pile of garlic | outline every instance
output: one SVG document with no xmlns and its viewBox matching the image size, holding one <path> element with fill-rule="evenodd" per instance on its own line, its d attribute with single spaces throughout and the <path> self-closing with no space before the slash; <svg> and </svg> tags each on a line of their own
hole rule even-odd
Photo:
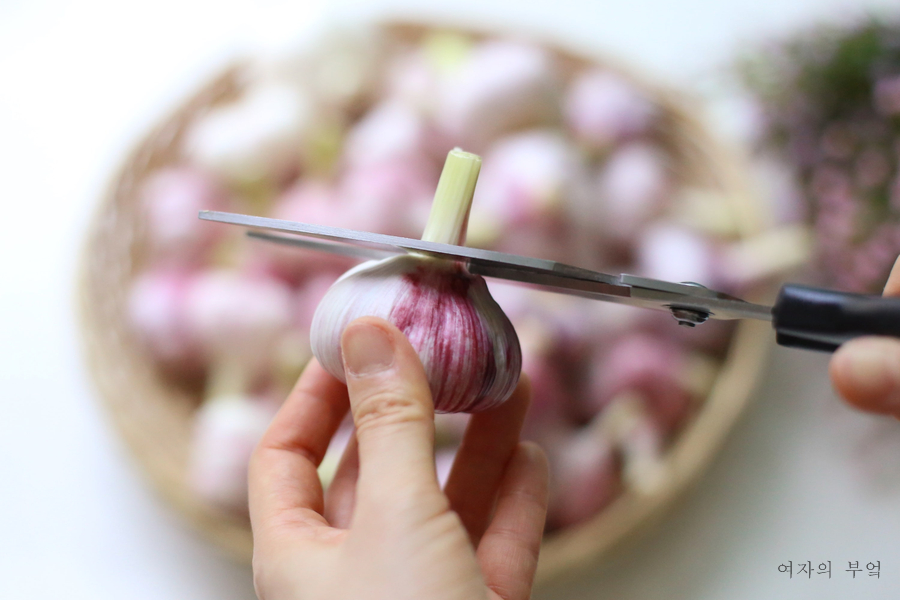
<svg viewBox="0 0 900 600">
<path fill-rule="evenodd" d="M 304 56 L 252 69 L 243 95 L 198 116 L 183 138 L 179 162 L 158 170 L 142 182 L 146 229 L 139 255 L 144 257 L 130 294 L 130 314 L 134 332 L 161 373 L 186 389 L 201 390 L 190 473 L 192 488 L 212 506 L 239 513 L 246 511 L 245 474 L 250 451 L 311 354 L 310 336 L 316 308 L 336 279 L 355 264 L 347 258 L 249 241 L 230 228 L 196 219 L 198 209 L 218 209 L 418 238 L 425 226 L 445 156 L 455 145 L 481 154 L 483 167 L 468 220 L 467 244 L 556 260 L 609 272 L 628 272 L 734 290 L 739 285 L 728 262 L 735 226 L 727 218 L 690 225 L 687 217 L 706 192 L 685 185 L 681 163 L 667 134 L 667 114 L 640 88 L 619 72 L 596 66 L 574 68 L 553 50 L 519 41 L 436 32 L 412 43 L 376 30 L 333 33 Z M 721 321 L 686 331 L 666 314 L 541 293 L 500 283 L 472 281 L 468 300 L 493 296 L 515 327 L 521 354 L 500 357 L 529 375 L 536 395 L 524 431 L 547 449 L 553 467 L 550 529 L 574 525 L 599 512 L 627 486 L 650 494 L 666 481 L 665 451 L 707 394 L 731 331 Z M 466 422 L 464 414 L 438 415 L 438 472 L 446 473 Z M 474 405 L 471 393 L 452 395 L 438 407 L 453 412 L 487 406 L 510 392 L 506 379 Z M 320 470 L 326 484 L 348 435 L 348 423 L 333 444 Z M 347 276 L 328 294 L 356 297 L 359 276 Z M 416 271 L 415 259 L 403 258 L 377 268 L 394 273 Z M 505 318 L 485 318 L 492 323 L 484 337 L 496 345 Z M 333 332 L 347 315 L 329 315 Z M 327 367 L 334 356 L 319 354 Z"/>
</svg>

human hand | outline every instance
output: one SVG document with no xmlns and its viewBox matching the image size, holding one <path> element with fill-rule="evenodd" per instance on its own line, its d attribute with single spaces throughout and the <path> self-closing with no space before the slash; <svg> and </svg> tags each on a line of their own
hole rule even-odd
<svg viewBox="0 0 900 600">
<path fill-rule="evenodd" d="M 530 595 L 547 508 L 548 470 L 546 457 L 537 445 L 519 442 L 519 434 L 531 393 L 525 378 L 508 401 L 498 407 L 472 416 L 443 493 L 435 473 L 433 408 L 427 380 L 417 355 L 401 332 L 388 322 L 367 316 L 350 324 L 341 338 L 347 382 L 346 388 L 312 360 L 258 446 L 250 464 L 250 510 L 254 539 L 253 569 L 257 593 L 262 600 L 414 600 L 524 600 Z M 328 492 L 324 494 L 316 471 L 331 438 L 349 409 L 356 428 Z"/>
<path fill-rule="evenodd" d="M 870 336 L 855 339 L 843 344 L 836 352 L 830 361 L 830 373 L 833 384 L 840 394 L 851 404 L 865 411 L 891 415 L 900 418 L 900 338 Z M 894 265 L 884 290 L 883 296 L 900 296 L 900 257 Z"/>
</svg>

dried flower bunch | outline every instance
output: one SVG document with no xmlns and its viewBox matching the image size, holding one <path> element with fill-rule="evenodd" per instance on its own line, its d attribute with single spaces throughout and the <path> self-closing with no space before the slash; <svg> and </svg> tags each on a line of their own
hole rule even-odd
<svg viewBox="0 0 900 600">
<path fill-rule="evenodd" d="M 197 220 L 197 209 L 219 209 L 405 236 L 451 242 L 547 258 L 595 269 L 702 283 L 736 291 L 742 280 L 728 260 L 740 227 L 727 210 L 696 209 L 719 205 L 715 190 L 685 175 L 689 161 L 671 140 L 671 124 L 645 88 L 615 69 L 573 62 L 552 49 L 516 40 L 437 32 L 412 41 L 377 29 L 330 34 L 304 55 L 249 69 L 243 92 L 196 117 L 179 143 L 179 161 L 156 171 L 143 182 L 145 221 L 142 258 L 130 297 L 130 321 L 148 356 L 170 380 L 199 393 L 190 484 L 210 505 L 239 514 L 247 509 L 244 479 L 250 449 L 313 351 L 333 374 L 341 376 L 336 340 L 346 322 L 361 313 L 390 317 L 404 329 L 429 370 L 439 411 L 474 411 L 504 400 L 522 369 L 534 384 L 534 402 L 525 426 L 526 435 L 544 445 L 553 464 L 550 530 L 588 520 L 627 488 L 650 494 L 665 482 L 665 453 L 709 390 L 732 329 L 720 321 L 686 332 L 667 314 L 542 293 L 472 277 L 455 265 L 413 256 L 357 266 L 346 258 L 251 241 L 227 227 Z M 432 202 L 448 152 L 457 146 L 484 156 L 478 185 L 457 197 L 473 204 L 448 212 Z M 437 471 L 445 475 L 466 423 L 466 414 L 437 415 Z M 349 434 L 349 425 L 336 437 L 319 471 L 326 485 Z M 458 333 L 448 337 L 456 359 L 435 358 L 444 351 L 424 338 L 436 325 Z M 422 329 L 423 311 L 437 305 L 452 308 L 446 320 Z M 472 155 L 458 153 L 464 164 L 474 164 Z"/>
<path fill-rule="evenodd" d="M 797 186 L 793 193 L 804 198 L 817 240 L 817 262 L 822 280 L 846 291 L 879 292 L 900 249 L 900 22 L 865 20 L 848 27 L 815 27 L 785 42 L 776 43 L 740 65 L 744 80 L 758 98 L 763 119 L 759 140 L 761 148 L 787 160 Z"/>
</svg>

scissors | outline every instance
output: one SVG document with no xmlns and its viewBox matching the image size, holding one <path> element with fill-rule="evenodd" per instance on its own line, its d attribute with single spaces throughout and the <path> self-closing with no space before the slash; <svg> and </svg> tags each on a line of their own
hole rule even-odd
<svg viewBox="0 0 900 600">
<path fill-rule="evenodd" d="M 625 274 L 611 275 L 553 261 L 494 251 L 334 227 L 218 211 L 200 211 L 200 219 L 248 227 L 248 236 L 276 243 L 363 259 L 378 259 L 400 254 L 415 253 L 461 262 L 472 274 L 525 284 L 542 290 L 652 309 L 669 311 L 682 326 L 694 327 L 709 320 L 757 319 L 772 322 L 778 345 L 831 352 L 850 339 L 865 335 L 900 336 L 900 299 L 843 292 L 788 283 L 782 287 L 773 306 L 752 303 L 695 283 L 677 283 Z"/>
</svg>

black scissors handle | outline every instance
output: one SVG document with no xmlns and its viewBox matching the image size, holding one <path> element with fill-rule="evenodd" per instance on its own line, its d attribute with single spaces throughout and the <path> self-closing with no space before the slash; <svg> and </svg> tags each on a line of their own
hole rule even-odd
<svg viewBox="0 0 900 600">
<path fill-rule="evenodd" d="M 777 343 L 784 346 L 824 351 L 834 351 L 843 343 L 855 337 L 870 335 L 900 337 L 900 298 L 885 298 L 880 296 L 850 293 L 791 284 L 783 286 L 772 310 Z"/>
</svg>

